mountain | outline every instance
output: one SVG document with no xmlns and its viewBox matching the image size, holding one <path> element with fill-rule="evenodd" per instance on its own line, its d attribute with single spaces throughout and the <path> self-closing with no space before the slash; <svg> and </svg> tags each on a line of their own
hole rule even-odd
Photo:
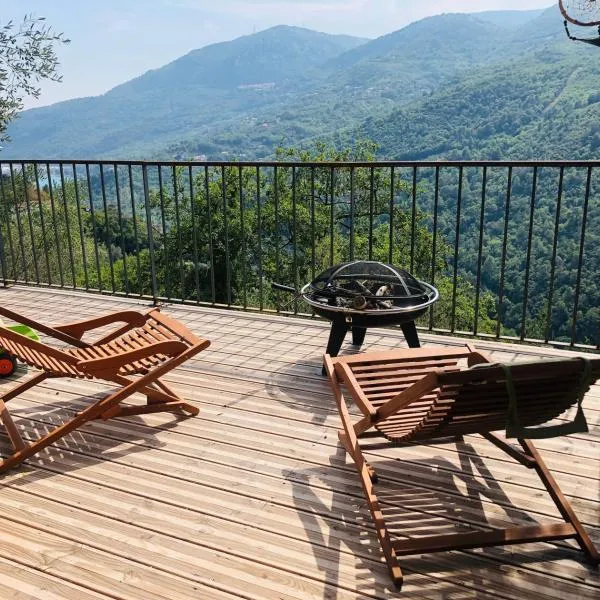
<svg viewBox="0 0 600 600">
<path fill-rule="evenodd" d="M 118 86 L 101 96 L 73 100 L 23 112 L 8 130 L 13 140 L 2 154 L 9 156 L 65 156 L 140 155 L 149 148 L 192 134 L 203 135 L 220 121 L 260 107 L 283 101 L 294 90 L 303 89 L 303 82 L 319 64 L 366 41 L 360 38 L 325 34 L 297 27 L 279 26 L 258 33 L 193 51 L 167 65 Z"/>
<path fill-rule="evenodd" d="M 277 26 L 252 35 L 243 36 L 231 42 L 218 43 L 193 51 L 161 68 L 150 71 L 141 76 L 113 89 L 108 93 L 127 96 L 146 92 L 171 91 L 184 85 L 224 89 L 235 89 L 240 86 L 292 82 L 307 77 L 312 69 L 319 66 L 326 60 L 364 43 L 365 39 L 341 35 L 331 35 L 297 27 Z"/>
<path fill-rule="evenodd" d="M 183 158 L 203 154 L 212 159 L 270 157 L 277 145 L 305 146 L 318 139 L 344 145 L 368 136 L 379 144 L 384 158 L 586 158 L 598 156 L 599 101 L 597 48 L 567 40 L 557 6 L 543 11 L 502 11 L 467 14 L 444 14 L 422 20 L 374 40 L 329 35 L 299 28 L 282 26 L 194 51 L 163 67 L 118 86 L 102 96 L 76 100 L 25 112 L 8 130 L 14 141 L 2 152 L 4 157 L 70 157 Z"/>
<path fill-rule="evenodd" d="M 506 33 L 503 28 L 470 15 L 460 14 L 444 14 L 423 19 L 396 31 L 366 43 L 330 60 L 329 64 L 335 68 L 351 68 L 346 75 L 347 80 L 365 81 L 359 78 L 366 76 L 372 79 L 380 76 L 382 68 L 388 65 L 395 69 L 399 67 L 422 68 L 426 73 L 433 69 L 436 73 L 448 66 L 453 72 L 457 66 L 456 61 L 462 62 L 466 59 L 485 62 L 491 52 L 498 48 Z"/>
<path fill-rule="evenodd" d="M 504 28 L 517 28 L 522 26 L 540 16 L 544 11 L 544 9 L 539 9 L 537 10 L 526 10 L 522 11 L 516 10 L 492 11 L 486 11 L 475 13 L 471 13 L 472 16 Z"/>
<path fill-rule="evenodd" d="M 495 66 L 479 69 L 446 87 L 407 107 L 399 107 L 384 117 L 368 119 L 348 134 L 348 138 L 365 137 L 376 140 L 383 155 L 389 158 L 411 160 L 444 159 L 576 159 L 597 158 L 600 154 L 600 94 L 597 87 L 600 74 L 596 48 L 570 42 L 565 37 L 554 10 L 548 10 L 516 31 L 514 44 L 520 45 L 524 52 Z"/>
</svg>

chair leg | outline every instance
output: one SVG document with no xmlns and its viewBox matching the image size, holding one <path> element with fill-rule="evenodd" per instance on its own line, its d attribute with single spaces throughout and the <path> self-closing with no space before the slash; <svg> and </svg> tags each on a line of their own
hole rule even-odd
<svg viewBox="0 0 600 600">
<path fill-rule="evenodd" d="M 107 420 L 111 418 L 138 415 L 161 412 L 174 412 L 183 410 L 194 414 L 198 414 L 192 411 L 198 411 L 198 409 L 184 402 L 160 402 L 138 406 L 120 406 L 115 407 L 98 416 L 104 420 Z"/>
<path fill-rule="evenodd" d="M 0 399 L 7 403 L 11 399 L 16 397 L 25 391 L 37 385 L 46 379 L 50 377 L 47 373 L 41 372 L 29 379 L 20 384 L 11 390 L 0 396 Z"/>
<path fill-rule="evenodd" d="M 530 440 L 518 439 L 519 442 L 523 448 L 535 461 L 534 469 L 536 470 L 546 489 L 552 498 L 557 508 L 566 522 L 571 524 L 577 533 L 576 539 L 581 549 L 585 554 L 589 562 L 594 565 L 600 565 L 600 556 L 592 541 L 574 512 L 569 502 L 563 494 L 554 478 L 546 466 L 541 456 L 533 444 Z"/>
<path fill-rule="evenodd" d="M 3 400 L 0 400 L 0 421 L 2 422 L 10 440 L 13 446 L 14 450 L 19 451 L 24 449 L 26 445 L 21 436 Z"/>
<path fill-rule="evenodd" d="M 158 379 L 153 382 L 139 387 L 138 391 L 146 395 L 147 403 L 145 406 L 137 407 L 121 407 L 117 405 L 110 408 L 98 417 L 105 420 L 116 417 L 136 414 L 136 415 L 159 412 L 171 412 L 182 410 L 195 417 L 200 412 L 197 407 L 187 402 L 177 394 L 166 384 Z M 123 376 L 116 376 L 111 379 L 121 385 L 128 385 L 133 383 L 133 381 Z"/>
<path fill-rule="evenodd" d="M 183 399 L 171 388 L 165 383 L 159 379 L 150 387 L 156 386 L 168 395 L 175 399 L 179 401 L 183 401 Z"/>
<path fill-rule="evenodd" d="M 365 496 L 385 560 L 392 580 L 396 588 L 400 591 L 403 581 L 403 577 L 401 569 L 387 529 L 387 526 L 376 495 L 373 488 L 373 477 L 377 478 L 373 469 L 368 464 L 358 446 L 356 452 L 349 450 L 350 442 L 342 440 L 343 445 L 353 459 L 360 478 Z"/>
<path fill-rule="evenodd" d="M 390 575 L 395 586 L 400 589 L 404 580 L 382 511 L 379 506 L 377 497 L 374 491 L 371 473 L 362 453 L 347 406 L 343 397 L 339 384 L 330 356 L 325 355 L 325 368 L 330 377 L 330 382 L 343 427 L 340 438 L 344 447 L 352 458 L 360 478 L 364 494 L 368 505 L 379 542 L 387 564 Z"/>
<path fill-rule="evenodd" d="M 21 394 L 23 392 L 35 386 L 50 377 L 47 373 L 41 372 L 0 396 L 0 419 L 15 451 L 12 457 L 0 461 L 0 473 L 20 463 L 23 459 L 15 461 L 13 459 L 16 455 L 27 451 L 30 445 L 23 440 L 7 408 L 5 403 Z"/>
<path fill-rule="evenodd" d="M 345 433 L 341 429 L 338 433 L 338 438 L 340 442 L 351 457 L 355 460 L 354 454 L 351 445 L 347 442 L 347 438 Z M 378 476 L 375 470 L 363 457 L 364 463 L 366 466 L 372 483 L 378 483 Z"/>
<path fill-rule="evenodd" d="M 175 410 L 174 405 L 179 404 L 179 409 L 189 413 L 194 416 L 199 414 L 199 409 L 196 407 L 188 403 L 165 383 L 159 379 L 149 386 L 152 391 L 147 394 L 147 405 L 158 405 L 166 402 L 174 406 L 170 409 L 165 408 L 164 410 Z"/>
</svg>

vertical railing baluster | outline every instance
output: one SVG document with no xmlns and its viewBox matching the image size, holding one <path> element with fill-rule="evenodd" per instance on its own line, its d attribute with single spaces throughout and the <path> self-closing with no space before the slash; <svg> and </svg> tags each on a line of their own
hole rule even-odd
<svg viewBox="0 0 600 600">
<path fill-rule="evenodd" d="M 128 166 L 128 177 L 132 217 L 132 221 L 134 233 L 134 240 L 136 259 L 137 273 L 137 277 L 140 287 L 139 292 L 140 296 L 143 296 L 143 282 L 141 270 L 140 250 L 139 243 L 138 232 L 137 217 L 135 197 L 133 181 L 132 166 L 130 163 Z"/>
<path fill-rule="evenodd" d="M 37 252 L 33 224 L 32 215 L 28 191 L 25 162 L 22 162 L 21 165 L 23 182 L 24 198 L 26 206 L 29 230 L 32 246 L 32 253 L 35 275 L 37 284 L 40 284 L 40 274 L 38 264 Z"/>
<path fill-rule="evenodd" d="M 561 209 L 564 177 L 564 167 L 560 166 L 556 208 L 552 256 L 549 284 L 548 303 L 546 319 L 545 338 L 544 342 L 548 343 L 551 335 L 552 317 L 552 307 L 554 291 L 554 284 L 556 261 Z"/>
<path fill-rule="evenodd" d="M 483 257 L 483 246 L 484 234 L 485 214 L 487 175 L 487 166 L 483 166 L 482 177 L 482 184 L 481 201 L 479 227 L 478 255 L 477 263 L 475 299 L 474 320 L 474 327 L 473 334 L 477 336 L 478 330 L 479 306 L 480 302 L 481 282 L 481 276 Z"/>
<path fill-rule="evenodd" d="M 52 286 L 52 276 L 50 262 L 50 253 L 47 239 L 44 214 L 39 179 L 38 163 L 34 163 L 34 174 L 38 204 L 38 208 L 40 216 L 40 224 L 42 232 L 42 236 L 47 272 L 47 284 Z"/>
<path fill-rule="evenodd" d="M 17 196 L 14 172 L 13 163 L 10 163 L 10 172 L 11 184 L 13 195 L 17 228 L 17 232 L 19 237 L 19 244 L 21 252 L 24 278 L 25 283 L 28 283 L 29 277 L 29 269 L 26 257 L 24 242 L 24 238 L 21 221 L 19 204 L 17 200 Z"/>
<path fill-rule="evenodd" d="M 499 291 L 499 299 L 496 330 L 496 338 L 500 338 L 504 292 L 504 286 L 506 259 L 508 236 L 508 226 L 510 214 L 510 205 L 512 189 L 512 166 L 508 166 L 508 176 L 506 194 L 504 218 L 504 229 L 502 250 L 501 267 Z"/>
<path fill-rule="evenodd" d="M 369 205 L 369 225 L 368 248 L 368 256 L 369 260 L 373 260 L 373 230 L 374 208 L 374 169 L 372 166 L 370 169 L 370 182 Z"/>
<path fill-rule="evenodd" d="M 260 167 L 256 166 L 256 208 L 257 214 L 258 250 L 258 264 L 259 286 L 259 308 L 261 312 L 264 308 L 263 289 L 263 268 L 262 245 L 262 231 L 261 198 L 260 173 Z"/>
<path fill-rule="evenodd" d="M 437 254 L 436 255 L 437 247 L 438 219 L 439 193 L 439 180 L 440 170 L 439 166 L 436 166 L 435 171 L 434 205 L 433 226 L 432 249 L 431 276 L 431 285 L 435 285 L 436 264 Z M 429 310 L 429 330 L 432 330 L 434 325 L 434 308 L 432 304 Z"/>
<path fill-rule="evenodd" d="M 416 216 L 417 212 L 416 199 L 417 175 L 417 167 L 415 166 L 412 173 L 412 188 L 411 195 L 412 199 L 411 216 L 411 239 L 410 262 L 410 272 L 415 273 L 415 254 L 416 232 Z M 460 174 L 461 178 L 459 186 L 462 183 L 462 167 L 460 167 Z M 453 303 L 454 301 L 454 295 L 453 297 Z"/>
<path fill-rule="evenodd" d="M 334 231 L 335 209 L 335 167 L 330 167 L 330 226 L 330 250 L 329 254 L 330 262 L 331 267 L 334 263 Z"/>
<path fill-rule="evenodd" d="M 592 168 L 590 165 L 587 169 L 587 174 L 581 225 L 580 242 L 578 260 L 577 277 L 576 281 L 571 333 L 571 340 L 570 345 L 574 346 L 576 342 L 577 332 L 577 316 L 579 305 L 579 301 L 581 282 L 583 259 L 585 240 L 587 218 L 589 201 L 591 186 Z"/>
<path fill-rule="evenodd" d="M 109 220 L 105 185 L 104 168 L 104 163 L 99 163 L 101 190 L 106 230 L 106 246 L 108 250 L 109 267 L 112 292 L 115 293 L 115 282 L 113 262 L 112 251 L 112 239 L 111 228 Z"/>
<path fill-rule="evenodd" d="M 311 198 L 310 211 L 311 233 L 311 280 L 314 280 L 316 275 L 316 270 L 315 265 L 316 259 L 315 236 L 315 168 L 314 165 L 311 169 Z"/>
<path fill-rule="evenodd" d="M 529 217 L 528 236 L 526 259 L 523 305 L 521 321 L 521 326 L 520 339 L 524 341 L 526 334 L 526 324 L 528 300 L 531 257 L 534 220 L 538 169 L 536 165 L 533 169 L 532 189 L 531 192 Z"/>
<path fill-rule="evenodd" d="M 460 235 L 461 213 L 463 179 L 463 167 L 462 164 L 459 168 L 459 175 L 457 196 L 456 219 L 455 245 L 454 252 L 453 279 L 452 307 L 451 310 L 451 332 L 455 332 L 456 306 L 456 300 L 458 277 L 458 269 L 459 249 Z"/>
<path fill-rule="evenodd" d="M 74 188 L 78 221 L 79 237 L 81 246 L 83 269 L 84 275 L 85 289 L 89 290 L 89 283 L 87 263 L 87 254 L 85 242 L 84 228 L 81 211 L 81 205 L 77 175 L 76 163 L 72 163 L 73 177 Z"/>
<path fill-rule="evenodd" d="M 355 195 L 354 184 L 354 168 L 352 165 L 350 168 L 350 229 L 349 252 L 349 260 L 352 261 L 354 260 L 354 254 L 355 220 L 355 200 L 354 193 Z"/>
<path fill-rule="evenodd" d="M 179 259 L 180 283 L 180 297 L 183 302 L 186 298 L 185 287 L 185 279 L 183 259 L 183 246 L 181 226 L 179 203 L 179 198 L 177 180 L 177 173 L 176 166 L 172 165 L 173 198 L 174 200 L 175 218 L 177 233 L 177 239 Z"/>
<path fill-rule="evenodd" d="M 275 268 L 278 279 L 281 277 L 280 252 L 279 246 L 280 244 L 280 234 L 279 211 L 279 189 L 278 168 L 275 164 L 273 173 L 274 183 L 274 224 L 275 230 L 274 234 L 275 246 Z M 280 312 L 280 294 L 276 290 L 275 295 L 277 312 Z"/>
<path fill-rule="evenodd" d="M 242 284 L 243 308 L 247 309 L 247 254 L 246 245 L 244 200 L 242 167 L 238 165 L 238 183 L 239 193 L 240 215 L 241 238 L 242 252 Z"/>
<path fill-rule="evenodd" d="M 17 264 L 18 262 L 15 256 L 14 247 L 12 236 L 11 225 L 12 216 L 11 218 L 11 206 L 8 201 L 5 191 L 4 184 L 4 176 L 1 162 L 0 165 L 0 192 L 6 212 L 6 222 L 9 245 L 13 275 L 13 281 L 17 281 Z"/>
<path fill-rule="evenodd" d="M 215 277 L 214 249 L 213 245 L 212 224 L 212 211 L 209 184 L 209 175 L 208 166 L 205 165 L 204 170 L 204 175 L 205 191 L 207 211 L 208 239 L 210 269 L 211 299 L 212 304 L 215 304 L 216 300 Z M 225 186 L 225 171 L 223 166 L 221 174 L 221 188 L 223 193 Z"/>
<path fill-rule="evenodd" d="M 5 256 L 5 250 L 4 237 L 2 227 L 0 223 L 0 267 L 2 271 L 2 280 L 4 288 L 8 285 L 8 277 L 6 261 Z M 1 172 L 0 175 L 1 178 Z"/>
<path fill-rule="evenodd" d="M 64 288 L 64 279 L 61 252 L 61 247 L 58 235 L 58 226 L 57 222 L 52 179 L 50 167 L 50 163 L 46 162 L 46 167 L 51 208 L 51 213 L 53 225 L 55 242 L 57 260 L 59 271 L 60 286 Z"/>
<path fill-rule="evenodd" d="M 298 271 L 297 238 L 297 218 L 296 195 L 296 168 L 294 165 L 292 168 L 292 226 L 293 248 L 293 268 L 294 288 L 298 291 L 299 283 Z M 298 303 L 296 298 L 294 304 L 294 313 L 298 314 Z"/>
<path fill-rule="evenodd" d="M 8 284 L 8 275 L 5 252 L 5 247 L 3 227 L 4 221 L 8 222 L 9 218 L 8 212 L 6 205 L 4 194 L 2 166 L 0 162 L 0 182 L 1 186 L 0 209 L 0 232 L 0 266 L 2 269 L 2 281 L 5 288 Z M 7 211 L 4 215 L 2 211 Z"/>
<path fill-rule="evenodd" d="M 162 165 L 157 163 L 157 168 L 159 192 L 160 215 L 162 232 L 162 250 L 164 265 L 164 282 L 166 298 L 170 300 L 172 297 L 172 283 L 168 249 L 167 236 L 167 228 L 164 198 L 164 192 L 162 174 Z"/>
<path fill-rule="evenodd" d="M 390 170 L 390 191 L 389 214 L 389 239 L 388 262 L 393 265 L 393 253 L 394 231 L 394 212 L 395 190 L 395 167 L 391 165 Z"/>
<path fill-rule="evenodd" d="M 194 194 L 193 175 L 193 169 L 190 164 L 188 167 L 189 186 L 190 198 L 190 206 L 191 210 L 190 215 L 192 234 L 194 265 L 197 303 L 199 303 L 201 298 L 199 267 L 199 262 L 198 239 L 195 218 L 196 203 Z"/>
<path fill-rule="evenodd" d="M 129 297 L 129 284 L 127 264 L 127 253 L 125 247 L 125 242 L 123 224 L 122 206 L 121 201 L 119 176 L 118 175 L 118 166 L 115 162 L 114 166 L 113 164 L 116 194 L 117 212 L 119 224 L 120 242 L 123 266 L 123 273 L 125 288 L 125 294 Z"/>
<path fill-rule="evenodd" d="M 61 186 L 61 190 L 63 201 L 63 208 L 65 216 L 65 225 L 67 237 L 67 246 L 69 254 L 73 288 L 77 288 L 75 266 L 73 250 L 69 217 L 68 210 L 67 194 L 66 194 L 63 162 L 59 163 L 59 167 Z"/>
<path fill-rule="evenodd" d="M 98 279 L 98 288 L 101 292 L 103 288 L 101 270 L 99 257 L 97 229 L 95 215 L 95 211 L 91 181 L 90 171 L 88 162 L 85 162 L 88 193 L 88 197 L 90 206 L 90 216 L 92 225 L 92 229 L 94 245 L 94 249 L 96 268 Z"/>
<path fill-rule="evenodd" d="M 227 199 L 227 191 L 225 185 L 222 188 L 223 216 L 223 221 L 225 241 L 225 258 L 226 280 L 226 298 L 227 306 L 231 306 L 232 302 L 232 296 L 231 289 L 232 277 L 230 255 L 229 223 L 229 215 L 228 217 L 229 209 Z M 223 167 L 222 176 L 223 181 L 225 181 L 225 167 Z"/>
<path fill-rule="evenodd" d="M 158 297 L 156 274 L 156 269 L 154 249 L 152 218 L 152 213 L 150 203 L 150 196 L 148 178 L 147 165 L 142 163 L 143 188 L 146 217 L 147 236 L 149 247 L 149 252 L 151 272 L 151 291 L 153 302 L 156 304 Z"/>
</svg>

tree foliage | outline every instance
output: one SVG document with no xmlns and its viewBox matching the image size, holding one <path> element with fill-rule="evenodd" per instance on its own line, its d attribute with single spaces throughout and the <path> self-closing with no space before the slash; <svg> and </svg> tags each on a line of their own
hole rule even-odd
<svg viewBox="0 0 600 600">
<path fill-rule="evenodd" d="M 2 270 L 9 279 L 213 304 L 305 312 L 308 308 L 272 290 L 273 281 L 300 287 L 330 265 L 354 259 L 381 260 L 406 268 L 422 279 L 435 282 L 443 294 L 433 313 L 435 327 L 471 330 L 477 320 L 478 331 L 495 332 L 495 305 L 490 295 L 482 292 L 477 316 L 472 299 L 474 286 L 460 275 L 453 286 L 451 245 L 439 232 L 434 240 L 427 213 L 410 208 L 414 182 L 403 175 L 391 178 L 389 169 L 368 166 L 377 150 L 371 142 L 359 142 L 342 152 L 320 143 L 309 150 L 279 148 L 277 167 L 209 166 L 146 166 L 142 173 L 147 185 L 140 185 L 139 172 L 134 170 L 129 181 L 127 167 L 111 166 L 71 169 L 15 168 L 0 178 L 4 212 L 0 232 L 4 250 Z M 331 169 L 322 162 L 351 160 L 361 165 Z M 98 178 L 106 183 L 104 194 L 96 188 Z M 120 183 L 111 190 L 107 182 Z"/>
<path fill-rule="evenodd" d="M 40 80 L 62 81 L 57 71 L 59 63 L 55 50 L 55 45 L 70 42 L 62 33 L 57 33 L 45 22 L 45 18 L 26 15 L 19 25 L 11 21 L 0 27 L 0 142 L 9 139 L 6 134 L 7 125 L 23 108 L 23 99 L 27 96 L 38 98 L 41 92 L 39 85 Z"/>
</svg>

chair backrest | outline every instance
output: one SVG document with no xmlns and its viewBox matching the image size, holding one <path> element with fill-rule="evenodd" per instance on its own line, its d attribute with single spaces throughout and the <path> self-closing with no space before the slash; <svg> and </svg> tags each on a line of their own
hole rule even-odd
<svg viewBox="0 0 600 600">
<path fill-rule="evenodd" d="M 519 437 L 546 437 L 560 434 L 561 430 L 549 429 L 549 434 L 540 433 L 536 436 L 534 426 L 541 425 L 557 417 L 579 401 L 592 384 L 600 377 L 600 358 L 546 360 L 510 365 L 485 364 L 458 371 L 439 373 L 439 390 L 426 415 L 410 435 L 410 439 L 417 440 L 503 430 L 521 432 Z M 584 417 L 579 405 L 578 410 L 579 422 Z"/>
<path fill-rule="evenodd" d="M 73 367 L 78 361 L 77 358 L 65 352 L 11 330 L 4 326 L 0 326 L 0 347 L 17 357 L 21 361 L 44 371 L 59 375 L 72 375 L 75 371 Z"/>
</svg>

